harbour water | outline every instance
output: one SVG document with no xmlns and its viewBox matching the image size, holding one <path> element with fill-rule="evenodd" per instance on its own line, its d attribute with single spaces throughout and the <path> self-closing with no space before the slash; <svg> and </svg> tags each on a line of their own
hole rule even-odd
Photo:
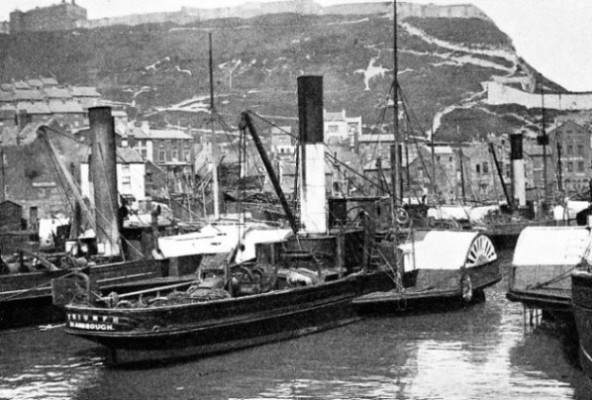
<svg viewBox="0 0 592 400">
<path fill-rule="evenodd" d="M 65 335 L 60 328 L 0 331 L 0 399 L 302 399 L 591 399 L 592 393 L 589 382 L 578 368 L 575 344 L 566 329 L 554 329 L 545 324 L 532 328 L 520 305 L 505 300 L 506 279 L 486 291 L 487 301 L 447 312 L 406 314 L 383 317 L 373 317 L 335 330 L 213 357 L 165 366 L 130 369 L 109 369 L 103 365 L 104 352 L 99 346 Z M 506 276 L 510 255 L 505 255 L 503 269 Z"/>
</svg>

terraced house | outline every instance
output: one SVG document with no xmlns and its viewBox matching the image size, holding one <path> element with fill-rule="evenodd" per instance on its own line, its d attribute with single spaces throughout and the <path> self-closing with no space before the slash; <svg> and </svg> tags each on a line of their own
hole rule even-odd
<svg viewBox="0 0 592 400">
<path fill-rule="evenodd" d="M 567 193 L 576 193 L 584 191 L 588 188 L 588 183 L 590 175 L 592 155 L 590 139 L 590 133 L 587 127 L 568 120 L 549 132 L 550 146 L 553 146 L 553 164 L 552 168 L 556 166 L 555 170 L 559 189 L 563 189 Z"/>
</svg>

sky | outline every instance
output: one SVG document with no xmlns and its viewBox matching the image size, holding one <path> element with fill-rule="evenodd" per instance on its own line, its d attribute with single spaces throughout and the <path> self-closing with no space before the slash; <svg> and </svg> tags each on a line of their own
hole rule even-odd
<svg viewBox="0 0 592 400">
<path fill-rule="evenodd" d="M 415 3 L 454 4 L 474 4 L 487 14 L 501 30 L 510 36 L 519 55 L 548 78 L 572 91 L 592 91 L 592 0 L 410 0 Z M 95 19 L 128 14 L 167 11 L 179 11 L 182 6 L 201 8 L 229 7 L 244 3 L 244 0 L 77 0 L 77 4 L 87 9 L 89 19 Z M 0 20 L 8 20 L 10 12 L 17 8 L 25 12 L 37 6 L 42 7 L 57 3 L 61 0 L 0 0 Z M 369 0 L 315 0 L 323 6 L 337 4 L 367 2 Z M 263 2 L 270 0 L 257 0 Z"/>
</svg>

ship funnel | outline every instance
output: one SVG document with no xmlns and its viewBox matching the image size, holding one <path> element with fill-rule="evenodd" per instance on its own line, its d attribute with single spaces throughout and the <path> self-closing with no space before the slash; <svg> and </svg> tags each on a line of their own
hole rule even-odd
<svg viewBox="0 0 592 400">
<path fill-rule="evenodd" d="M 301 163 L 300 174 L 301 189 L 300 193 L 301 223 L 305 233 L 327 233 L 326 195 L 325 182 L 325 163 L 323 109 L 323 92 L 321 76 L 302 76 L 297 78 L 298 88 L 298 101 L 299 117 L 300 157 Z"/>
<path fill-rule="evenodd" d="M 510 154 L 512 166 L 512 178 L 513 200 L 518 203 L 516 205 L 521 207 L 526 205 L 525 174 L 523 155 L 523 133 L 515 133 L 510 135 L 511 156 Z"/>
<path fill-rule="evenodd" d="M 117 221 L 118 199 L 116 163 L 116 152 L 114 122 L 110 107 L 91 107 L 89 111 L 89 119 L 92 139 L 90 163 L 90 175 L 94 193 L 97 245 L 99 254 L 109 257 L 120 255 L 119 234 Z"/>
</svg>

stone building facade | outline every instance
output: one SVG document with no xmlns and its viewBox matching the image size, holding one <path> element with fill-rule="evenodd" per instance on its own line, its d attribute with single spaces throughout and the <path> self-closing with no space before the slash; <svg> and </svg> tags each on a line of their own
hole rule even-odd
<svg viewBox="0 0 592 400">
<path fill-rule="evenodd" d="M 557 187 L 567 194 L 576 194 L 587 190 L 590 177 L 592 154 L 590 143 L 590 133 L 587 127 L 578 124 L 572 121 L 567 121 L 549 132 L 549 139 L 550 147 L 553 147 L 553 162 L 550 167 L 556 175 L 556 181 L 562 184 Z"/>
</svg>

